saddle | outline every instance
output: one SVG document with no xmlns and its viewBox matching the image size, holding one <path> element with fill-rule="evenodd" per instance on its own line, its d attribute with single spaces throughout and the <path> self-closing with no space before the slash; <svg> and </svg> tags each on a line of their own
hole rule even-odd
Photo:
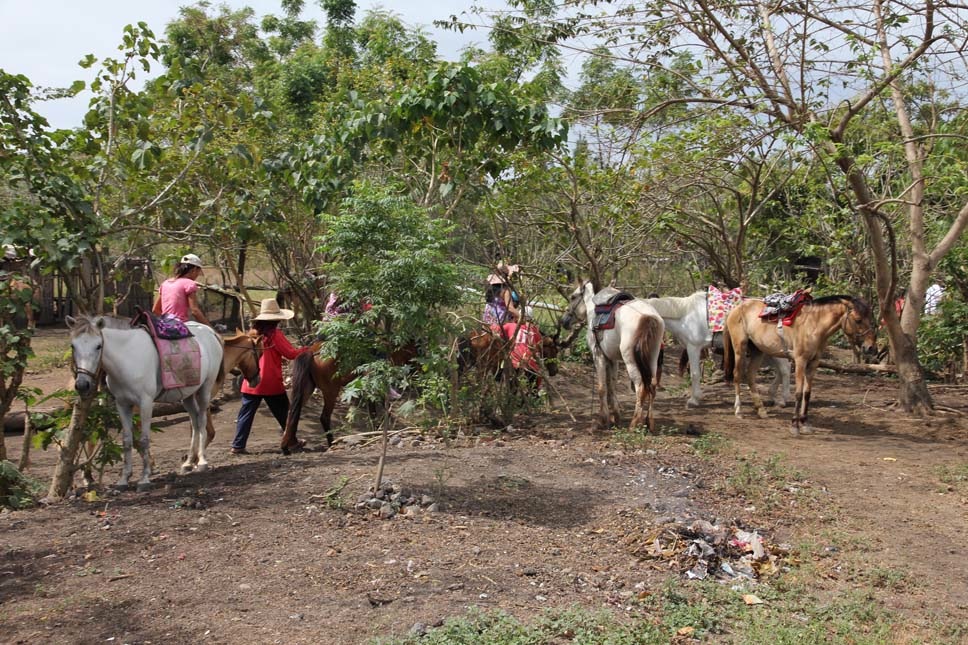
<svg viewBox="0 0 968 645">
<path fill-rule="evenodd" d="M 595 305 L 595 317 L 592 330 L 596 332 L 613 329 L 615 325 L 615 315 L 619 308 L 635 298 L 631 294 L 609 287 L 596 294 L 593 298 L 593 302 Z"/>
<path fill-rule="evenodd" d="M 778 327 L 792 325 L 803 306 L 812 300 L 809 290 L 799 289 L 792 294 L 776 293 L 763 297 L 764 307 L 758 315 L 765 322 L 776 322 Z"/>
<path fill-rule="evenodd" d="M 201 380 L 201 352 L 198 342 L 185 324 L 178 319 L 167 315 L 158 316 L 139 308 L 131 321 L 132 327 L 143 327 L 152 338 L 158 351 L 161 370 L 161 379 L 163 390 L 200 385 Z"/>
</svg>

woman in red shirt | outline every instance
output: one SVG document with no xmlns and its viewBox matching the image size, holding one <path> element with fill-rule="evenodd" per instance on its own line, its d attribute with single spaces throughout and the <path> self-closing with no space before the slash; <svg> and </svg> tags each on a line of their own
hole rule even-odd
<svg viewBox="0 0 968 645">
<path fill-rule="evenodd" d="M 310 347 L 295 348 L 278 327 L 279 321 L 291 319 L 294 315 L 294 311 L 280 308 L 276 300 L 271 298 L 262 300 L 260 314 L 253 319 L 255 328 L 263 338 L 263 351 L 260 361 L 260 382 L 254 387 L 245 382 L 241 388 L 242 400 L 237 419 L 237 430 L 231 449 L 231 454 L 247 454 L 246 445 L 256 412 L 263 399 L 280 426 L 284 431 L 289 408 L 289 402 L 282 376 L 282 358 L 292 360 L 306 351 L 311 351 Z M 297 448 L 302 446 L 304 442 L 300 442 Z"/>
</svg>

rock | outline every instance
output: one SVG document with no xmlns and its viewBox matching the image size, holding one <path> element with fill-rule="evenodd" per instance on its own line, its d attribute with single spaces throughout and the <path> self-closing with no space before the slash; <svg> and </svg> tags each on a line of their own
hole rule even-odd
<svg viewBox="0 0 968 645">
<path fill-rule="evenodd" d="M 396 515 L 397 511 L 391 503 L 387 502 L 380 507 L 379 512 L 381 519 L 390 519 Z"/>
<path fill-rule="evenodd" d="M 424 623 L 416 623 L 410 628 L 409 633 L 416 636 L 422 636 L 426 635 L 427 631 L 427 627 Z"/>
</svg>

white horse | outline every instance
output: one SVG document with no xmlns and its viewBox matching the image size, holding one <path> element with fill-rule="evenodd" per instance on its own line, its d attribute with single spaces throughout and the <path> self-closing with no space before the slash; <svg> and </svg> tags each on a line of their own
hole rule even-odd
<svg viewBox="0 0 968 645">
<path fill-rule="evenodd" d="M 151 464 L 150 449 L 150 425 L 154 401 L 182 402 L 191 419 L 192 433 L 189 454 L 182 466 L 182 472 L 207 470 L 208 464 L 204 454 L 206 419 L 213 389 L 222 367 L 223 347 L 221 339 L 211 327 L 195 322 L 186 323 L 199 344 L 201 356 L 200 384 L 193 386 L 164 390 L 161 383 L 161 368 L 157 348 L 145 329 L 131 327 L 126 321 L 102 316 L 92 317 L 80 316 L 76 319 L 68 316 L 66 322 L 71 331 L 72 353 L 76 372 L 75 389 L 82 395 L 94 390 L 101 371 L 105 374 L 108 388 L 114 396 L 123 428 L 124 461 L 122 475 L 117 485 L 127 487 L 132 471 L 133 419 L 134 407 L 139 406 L 141 421 L 139 451 L 143 461 L 143 471 L 137 487 L 140 492 L 150 487 Z"/>
<path fill-rule="evenodd" d="M 713 335 L 708 322 L 707 297 L 706 291 L 701 290 L 685 297 L 673 297 L 651 298 L 644 300 L 654 307 L 665 323 L 665 327 L 680 345 L 684 346 L 689 359 L 691 394 L 686 403 L 686 407 L 699 406 L 701 395 L 700 383 L 702 374 L 701 355 L 702 349 L 711 348 L 713 343 Z M 778 407 L 784 407 L 790 396 L 791 369 L 788 359 L 776 357 L 768 357 L 766 362 L 773 365 L 775 376 L 770 392 Z M 777 389 L 782 382 L 782 392 L 777 399 Z"/>
<path fill-rule="evenodd" d="M 588 326 L 587 337 L 596 368 L 596 382 L 600 405 L 600 425 L 605 428 L 618 424 L 620 416 L 616 399 L 616 386 L 617 360 L 624 362 L 636 394 L 636 408 L 629 427 L 636 428 L 646 422 L 649 430 L 654 431 L 653 405 L 657 387 L 658 361 L 664 330 L 663 320 L 652 306 L 642 299 L 633 299 L 626 302 L 616 311 L 614 328 L 595 332 L 594 299 L 596 295 L 591 282 L 582 282 L 569 298 L 569 304 L 560 324 L 567 329 L 575 322 L 586 321 Z"/>
</svg>

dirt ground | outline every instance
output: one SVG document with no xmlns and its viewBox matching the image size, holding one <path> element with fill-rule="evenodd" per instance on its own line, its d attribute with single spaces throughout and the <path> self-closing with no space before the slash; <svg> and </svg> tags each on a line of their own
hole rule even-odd
<svg viewBox="0 0 968 645">
<path fill-rule="evenodd" d="M 765 422 L 754 418 L 747 402 L 745 419 L 732 415 L 732 390 L 721 384 L 705 384 L 703 406 L 686 411 L 683 380 L 667 374 L 656 406 L 660 435 L 636 441 L 629 433 L 594 432 L 591 367 L 566 363 L 554 384 L 569 400 L 568 408 L 552 395 L 550 408 L 518 419 L 504 431 L 467 427 L 449 439 L 407 433 L 389 452 L 385 476 L 419 502 L 389 520 L 355 505 L 371 484 L 380 450 L 376 444 L 339 445 L 333 451 L 279 455 L 277 425 L 263 408 L 244 457 L 228 454 L 238 400 L 227 402 L 215 418 L 218 435 L 207 453 L 213 469 L 205 473 L 174 474 L 189 443 L 187 415 L 173 415 L 151 439 L 157 470 L 151 492 L 129 491 L 0 515 L 0 637 L 4 643 L 362 643 L 373 637 L 407 634 L 416 625 L 433 626 L 470 608 L 499 609 L 525 619 L 546 608 L 580 606 L 626 613 L 633 598 L 683 573 L 662 559 L 643 557 L 645 537 L 664 525 L 700 520 L 759 531 L 772 544 L 812 544 L 818 598 L 847 588 L 876 589 L 878 601 L 904 618 L 897 638 L 934 624 L 967 622 L 968 487 L 942 475 L 968 465 L 968 402 L 964 388 L 931 385 L 942 412 L 928 420 L 913 419 L 894 408 L 897 387 L 889 378 L 819 373 L 812 403 L 813 435 L 793 439 L 788 432 L 788 410 L 776 410 Z M 783 481 L 735 481 L 750 464 L 782 465 Z M 321 445 L 316 403 L 304 413 L 301 432 L 311 447 Z M 52 389 L 64 385 L 65 369 L 29 375 L 28 384 Z M 35 452 L 30 473 L 48 481 L 55 454 Z M 19 457 L 20 436 L 5 437 L 12 459 Z M 722 449 L 705 453 L 697 449 L 723 437 Z M 877 574 L 902 580 L 899 584 L 875 584 Z M 626 420 L 631 411 L 631 397 L 622 397 Z M 105 476 L 108 484 L 120 474 L 119 467 Z"/>
</svg>

